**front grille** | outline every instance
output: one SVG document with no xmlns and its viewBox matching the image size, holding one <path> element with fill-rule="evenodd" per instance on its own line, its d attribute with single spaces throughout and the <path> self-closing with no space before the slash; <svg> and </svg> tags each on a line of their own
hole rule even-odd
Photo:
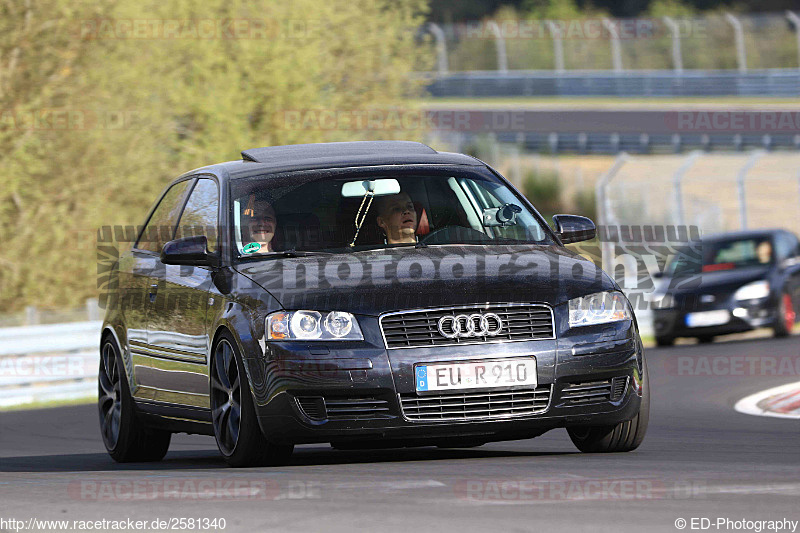
<svg viewBox="0 0 800 533">
<path fill-rule="evenodd" d="M 611 379 L 591 381 L 587 381 L 572 383 L 565 386 L 562 391 L 561 398 L 568 404 L 581 404 L 605 401 L 617 401 L 623 397 L 627 384 L 628 376 L 622 376 Z"/>
<path fill-rule="evenodd" d="M 400 399 L 403 413 L 408 420 L 415 421 L 464 420 L 517 417 L 543 413 L 547 410 L 549 404 L 551 389 L 549 385 L 526 390 L 458 393 L 448 392 L 432 395 L 418 396 L 414 394 L 401 394 Z"/>
<path fill-rule="evenodd" d="M 386 400 L 369 397 L 363 398 L 326 398 L 325 403 L 329 420 L 355 419 L 374 418 L 384 418 L 389 416 L 389 406 Z"/>
<path fill-rule="evenodd" d="M 597 381 L 590 381 L 574 383 L 567 385 L 562 391 L 562 397 L 568 404 L 578 404 L 595 402 L 600 401 L 611 401 L 611 380 L 599 380 Z"/>
<path fill-rule="evenodd" d="M 623 397 L 627 387 L 628 379 L 627 375 L 622 377 L 618 377 L 613 379 L 612 394 L 611 401 L 618 401 Z"/>
<path fill-rule="evenodd" d="M 381 318 L 380 325 L 388 348 L 400 348 L 466 344 L 489 343 L 546 339 L 554 338 L 553 314 L 550 308 L 544 305 L 528 304 L 498 304 L 493 305 L 412 311 L 388 314 Z M 497 336 L 484 336 L 447 338 L 438 331 L 439 318 L 450 315 L 467 315 L 495 313 L 502 319 L 504 325 Z"/>
<path fill-rule="evenodd" d="M 301 410 L 309 419 L 317 421 L 330 420 L 350 420 L 384 418 L 390 417 L 388 401 L 372 397 L 354 398 L 330 398 L 303 396 L 296 399 Z"/>
<path fill-rule="evenodd" d="M 297 397 L 296 400 L 302 412 L 311 420 L 325 420 L 326 414 L 324 401 L 322 397 Z"/>
</svg>

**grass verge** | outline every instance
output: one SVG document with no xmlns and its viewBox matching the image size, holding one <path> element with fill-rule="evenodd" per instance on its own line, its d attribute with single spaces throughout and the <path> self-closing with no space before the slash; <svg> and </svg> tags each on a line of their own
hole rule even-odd
<svg viewBox="0 0 800 533">
<path fill-rule="evenodd" d="M 97 400 L 97 395 L 90 395 L 81 397 L 58 400 L 37 401 L 14 405 L 6 406 L 0 406 L 0 412 L 5 412 L 40 409 L 69 406 L 91 404 L 95 403 Z"/>
</svg>

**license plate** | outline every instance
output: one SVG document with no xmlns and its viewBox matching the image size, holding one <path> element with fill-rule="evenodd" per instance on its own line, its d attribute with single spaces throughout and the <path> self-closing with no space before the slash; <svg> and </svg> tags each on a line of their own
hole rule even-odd
<svg viewBox="0 0 800 533">
<path fill-rule="evenodd" d="M 713 310 L 715 311 L 710 311 L 691 313 L 687 314 L 685 318 L 687 327 L 706 327 L 720 325 L 728 323 L 730 319 L 730 314 L 728 310 Z"/>
<path fill-rule="evenodd" d="M 534 357 L 524 358 L 489 360 L 477 362 L 453 363 L 430 365 L 415 365 L 415 372 L 416 389 L 419 392 L 432 391 L 506 387 L 522 385 L 537 387 L 537 374 L 536 361 Z"/>
</svg>

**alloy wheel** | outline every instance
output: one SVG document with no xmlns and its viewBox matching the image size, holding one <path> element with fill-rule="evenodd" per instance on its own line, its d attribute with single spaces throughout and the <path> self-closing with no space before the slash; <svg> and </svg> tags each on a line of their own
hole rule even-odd
<svg viewBox="0 0 800 533">
<path fill-rule="evenodd" d="M 232 454 L 238 441 L 240 427 L 241 407 L 241 392 L 239 371 L 232 347 L 226 339 L 222 339 L 217 345 L 213 359 L 210 378 L 211 386 L 211 398 L 212 420 L 217 440 L 222 451 L 226 455 Z"/>
<path fill-rule="evenodd" d="M 106 342 L 102 347 L 99 372 L 98 403 L 101 428 L 103 438 L 108 449 L 113 450 L 116 446 L 120 435 L 122 404 L 120 374 L 115 350 L 111 342 Z"/>
</svg>

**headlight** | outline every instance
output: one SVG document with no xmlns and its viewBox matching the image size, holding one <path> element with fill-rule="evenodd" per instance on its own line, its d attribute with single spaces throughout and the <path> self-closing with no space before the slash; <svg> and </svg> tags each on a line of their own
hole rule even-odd
<svg viewBox="0 0 800 533">
<path fill-rule="evenodd" d="M 744 285 L 735 292 L 734 299 L 739 300 L 749 300 L 765 298 L 769 296 L 770 290 L 769 283 L 765 280 L 761 280 Z"/>
<path fill-rule="evenodd" d="M 307 310 L 300 310 L 296 311 L 283 311 L 272 313 L 266 317 L 266 340 L 363 340 L 363 336 L 355 317 L 350 313 L 335 311 L 324 313 Z"/>
<path fill-rule="evenodd" d="M 673 295 L 667 293 L 665 294 L 655 294 L 651 299 L 651 309 L 669 309 L 675 307 L 675 300 Z"/>
<path fill-rule="evenodd" d="M 633 318 L 624 295 L 618 292 L 603 292 L 573 299 L 569 301 L 569 323 L 570 327 L 600 324 Z"/>
</svg>

